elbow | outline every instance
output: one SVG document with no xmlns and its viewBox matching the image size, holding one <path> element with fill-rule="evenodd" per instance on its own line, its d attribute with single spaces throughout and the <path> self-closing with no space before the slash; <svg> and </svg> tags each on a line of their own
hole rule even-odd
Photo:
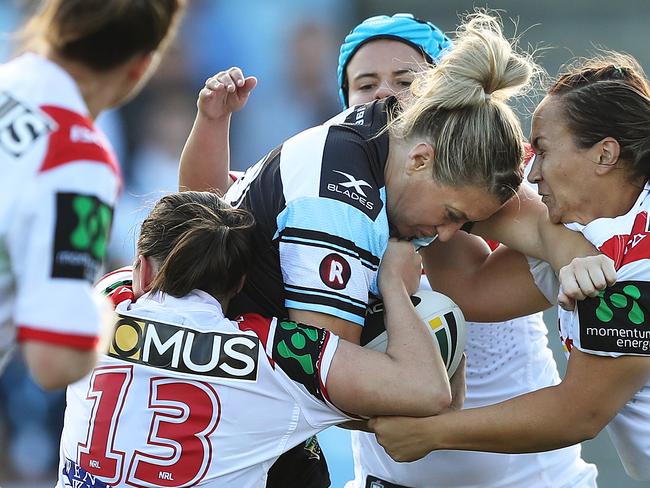
<svg viewBox="0 0 650 488">
<path fill-rule="evenodd" d="M 446 409 L 450 408 L 452 401 L 452 397 L 449 387 L 444 391 L 439 391 L 435 396 L 435 402 L 436 410 L 435 415 Z"/>
<path fill-rule="evenodd" d="M 574 443 L 577 443 L 594 439 L 604 428 L 611 419 L 610 417 L 605 418 L 596 411 L 592 411 L 584 415 L 580 419 L 576 419 L 573 430 L 577 438 Z"/>
<path fill-rule="evenodd" d="M 48 363 L 45 361 L 30 365 L 30 372 L 35 381 L 45 390 L 55 390 L 64 388 L 84 377 L 92 368 L 92 364 L 63 365 Z"/>
<path fill-rule="evenodd" d="M 449 408 L 452 402 L 452 395 L 448 384 L 441 384 L 434 388 L 430 385 L 425 388 L 426 394 L 422 401 L 418 403 L 419 409 L 418 416 L 431 416 L 439 414 L 442 411 Z"/>
<path fill-rule="evenodd" d="M 68 378 L 64 375 L 50 369 L 44 368 L 30 368 L 32 377 L 41 388 L 45 390 L 56 390 L 64 388 L 69 384 L 77 380 L 76 379 Z"/>
<path fill-rule="evenodd" d="M 91 371 L 95 364 L 97 357 L 96 351 L 81 351 L 55 346 L 49 346 L 35 343 L 24 346 L 24 357 L 33 379 L 45 390 L 52 390 L 64 388 L 68 385 L 79 380 Z"/>
</svg>

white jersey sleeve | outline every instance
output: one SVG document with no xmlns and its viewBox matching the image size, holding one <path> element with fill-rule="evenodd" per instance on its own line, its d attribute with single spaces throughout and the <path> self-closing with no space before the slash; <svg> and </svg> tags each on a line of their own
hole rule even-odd
<svg viewBox="0 0 650 488">
<path fill-rule="evenodd" d="M 319 429 L 356 417 L 340 410 L 332 403 L 327 392 L 327 379 L 330 367 L 338 346 L 339 337 L 328 330 L 286 320 L 266 319 L 256 314 L 247 314 L 239 323 L 240 330 L 254 330 L 261 340 L 271 364 L 277 365 L 290 381 L 286 383 L 290 392 L 296 401 L 303 406 L 303 412 L 310 425 Z M 339 415 L 332 416 L 333 411 Z"/>
<path fill-rule="evenodd" d="M 82 349 L 93 348 L 96 342 L 99 324 L 99 311 L 92 285 L 100 269 L 105 253 L 110 231 L 114 204 L 119 190 L 119 171 L 109 148 L 90 120 L 72 111 L 55 107 L 41 107 L 41 113 L 48 116 L 54 129 L 41 141 L 35 141 L 34 153 L 40 153 L 40 163 L 37 170 L 22 186 L 11 203 L 12 212 L 7 217 L 6 244 L 15 281 L 15 303 L 13 318 L 19 341 L 33 340 L 60 344 Z"/>
<path fill-rule="evenodd" d="M 609 219 L 598 219 L 585 226 L 571 223 L 570 228 L 579 231 L 603 253 L 613 260 L 617 271 L 617 283 L 607 288 L 596 297 L 578 302 L 575 312 L 560 311 L 560 322 L 563 340 L 568 351 L 573 347 L 592 354 L 616 357 L 624 355 L 650 356 L 650 329 L 646 326 L 650 321 L 650 227 L 648 219 L 650 208 L 650 187 L 646 186 L 634 207 L 625 215 Z"/>
<path fill-rule="evenodd" d="M 88 108 L 73 78 L 58 65 L 36 54 L 28 53 L 0 66 L 0 163 L 3 173 L 3 189 L 0 193 L 0 363 L 16 341 L 39 341 L 83 349 L 95 347 L 100 321 L 98 308 L 92 286 L 103 260 L 112 219 L 112 211 L 120 186 L 119 169 L 109 144 L 88 115 Z"/>
<path fill-rule="evenodd" d="M 598 296 L 579 302 L 574 312 L 560 311 L 560 330 L 565 349 L 570 352 L 574 347 L 586 353 L 611 357 L 634 355 L 650 361 L 650 252 L 650 185 L 646 185 L 633 207 L 627 214 L 614 218 L 604 218 L 598 219 L 585 226 L 570 224 L 572 230 L 579 231 L 603 253 L 613 259 L 617 273 L 617 283 L 601 292 Z M 625 405 L 607 427 L 614 445 L 628 474 L 636 479 L 650 481 L 650 380 Z"/>
</svg>

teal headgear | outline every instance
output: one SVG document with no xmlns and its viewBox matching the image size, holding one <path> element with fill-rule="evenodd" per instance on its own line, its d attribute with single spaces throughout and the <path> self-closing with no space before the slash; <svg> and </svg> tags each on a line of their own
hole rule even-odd
<svg viewBox="0 0 650 488">
<path fill-rule="evenodd" d="M 339 96 L 344 109 L 348 107 L 345 71 L 348 63 L 357 50 L 368 41 L 378 39 L 392 39 L 410 45 L 424 54 L 428 62 L 435 63 L 441 58 L 442 54 L 452 46 L 451 40 L 445 36 L 443 32 L 431 23 L 417 19 L 411 14 L 399 13 L 392 16 L 383 15 L 370 17 L 354 28 L 346 37 L 340 49 L 338 68 Z"/>
</svg>

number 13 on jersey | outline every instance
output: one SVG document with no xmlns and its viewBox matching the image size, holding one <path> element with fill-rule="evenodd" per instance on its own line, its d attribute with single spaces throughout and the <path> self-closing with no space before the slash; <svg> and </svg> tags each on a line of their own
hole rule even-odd
<svg viewBox="0 0 650 488">
<path fill-rule="evenodd" d="M 152 377 L 149 382 L 149 395 L 139 400 L 147 402 L 148 410 L 143 407 L 142 411 L 153 412 L 150 423 L 143 419 L 142 430 L 149 428 L 146 443 L 133 450 L 126 446 L 116 445 L 117 432 L 120 427 L 120 417 L 133 380 L 133 365 L 96 368 L 92 375 L 86 400 L 93 402 L 86 441 L 77 445 L 77 460 L 80 466 L 92 475 L 99 476 L 108 484 L 124 483 L 138 487 L 181 487 L 194 485 L 202 480 L 208 470 L 213 454 L 210 436 L 217 427 L 220 417 L 220 402 L 217 393 L 212 386 L 205 382 L 165 377 Z M 133 432 L 133 438 L 137 438 L 137 432 Z M 148 415 L 137 417 L 149 419 Z"/>
</svg>

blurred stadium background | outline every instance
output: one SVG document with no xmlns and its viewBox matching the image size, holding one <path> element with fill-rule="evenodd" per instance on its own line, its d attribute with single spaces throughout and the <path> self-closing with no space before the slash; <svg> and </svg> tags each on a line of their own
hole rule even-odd
<svg viewBox="0 0 650 488">
<path fill-rule="evenodd" d="M 466 0 L 273 0 L 189 0 L 190 7 L 179 37 L 152 83 L 137 99 L 119 111 L 103 115 L 100 122 L 114 144 L 123 166 L 127 186 L 115 218 L 109 267 L 125 265 L 132 261 L 134 232 L 150 204 L 166 192 L 175 190 L 178 158 L 194 117 L 195 97 L 207 76 L 236 64 L 247 74 L 256 75 L 260 81 L 245 110 L 233 118 L 232 157 L 234 169 L 244 169 L 290 135 L 319 123 L 338 112 L 336 72 L 339 42 L 354 25 L 370 15 L 410 12 L 439 26 L 444 31 L 453 31 L 461 14 L 479 6 L 501 10 L 507 33 L 521 35 L 521 45 L 539 48 L 539 61 L 552 77 L 561 65 L 573 56 L 586 55 L 597 45 L 633 54 L 647 69 L 650 65 L 647 22 L 650 17 L 650 3 L 646 0 L 538 0 L 530 3 L 513 0 L 474 1 Z M 0 379 L 0 485 L 4 487 L 50 487 L 54 482 L 64 401 L 64 392 L 44 393 L 32 383 L 18 357 Z M 644 486 L 627 478 L 605 433 L 584 444 L 583 457 L 599 466 L 599 486 L 620 488 Z M 353 474 L 348 432 L 334 427 L 319 436 L 329 461 L 334 488 L 341 487 Z M 11 34 L 35 2 L 27 0 L 0 0 L 0 61 L 10 56 L 16 46 Z M 553 311 L 546 313 L 550 341 L 562 370 L 565 364 L 556 335 L 555 315 Z M 520 103 L 519 112 L 526 127 L 535 96 Z"/>
</svg>

